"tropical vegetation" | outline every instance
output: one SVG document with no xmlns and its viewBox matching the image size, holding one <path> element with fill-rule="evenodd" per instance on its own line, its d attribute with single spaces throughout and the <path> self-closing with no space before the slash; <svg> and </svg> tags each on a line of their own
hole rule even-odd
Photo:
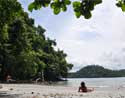
<svg viewBox="0 0 125 98">
<path fill-rule="evenodd" d="M 23 8 L 22 8 L 20 3 L 16 0 L 0 0 L 0 80 L 5 82 L 7 75 L 11 75 L 12 78 L 18 81 L 19 80 L 31 80 L 38 78 L 38 77 L 43 79 L 41 80 L 52 80 L 50 81 L 59 80 L 63 77 L 67 77 L 67 72 L 71 69 L 73 65 L 68 63 L 66 60 L 67 54 L 63 52 L 65 51 L 59 49 L 55 49 L 56 45 L 56 41 L 46 37 L 45 35 L 45 31 L 47 31 L 41 26 L 35 26 L 34 23 L 34 19 L 30 18 L 28 15 L 28 13 L 24 12 Z"/>
</svg>

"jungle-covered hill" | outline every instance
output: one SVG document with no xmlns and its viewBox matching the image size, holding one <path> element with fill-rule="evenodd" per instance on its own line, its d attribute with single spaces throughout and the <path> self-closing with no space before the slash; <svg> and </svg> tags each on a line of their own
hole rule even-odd
<svg viewBox="0 0 125 98">
<path fill-rule="evenodd" d="M 108 77 L 125 77 L 125 69 L 119 70 L 114 70 L 108 69 L 98 65 L 88 65 L 84 67 L 78 71 L 73 73 L 69 73 L 69 77 L 72 78 L 93 78 Z"/>
</svg>

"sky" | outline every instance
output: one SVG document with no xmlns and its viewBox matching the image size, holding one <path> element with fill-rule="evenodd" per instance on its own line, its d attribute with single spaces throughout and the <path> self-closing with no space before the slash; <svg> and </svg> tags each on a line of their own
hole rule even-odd
<svg viewBox="0 0 125 98">
<path fill-rule="evenodd" d="M 73 11 L 72 6 L 69 6 L 67 12 L 63 12 L 58 15 L 54 15 L 51 9 L 49 8 L 43 8 L 39 10 L 31 12 L 27 11 L 28 5 L 33 0 L 19 0 L 23 7 L 25 11 L 29 13 L 29 16 L 35 19 L 35 23 L 36 25 L 40 25 L 44 28 L 46 29 L 46 36 L 52 39 L 55 39 L 57 43 L 57 47 L 60 49 L 64 50 L 65 53 L 67 53 L 67 61 L 70 63 L 74 64 L 72 71 L 76 71 L 83 67 L 87 65 L 95 64 L 100 65 L 106 68 L 115 69 L 125 69 L 125 13 L 121 11 L 121 9 L 117 7 L 116 6 L 116 0 L 103 0 L 103 3 L 96 6 L 94 10 L 93 12 L 92 10 L 92 18 L 88 20 L 84 19 L 84 17 L 80 17 L 79 19 L 76 18 Z"/>
</svg>

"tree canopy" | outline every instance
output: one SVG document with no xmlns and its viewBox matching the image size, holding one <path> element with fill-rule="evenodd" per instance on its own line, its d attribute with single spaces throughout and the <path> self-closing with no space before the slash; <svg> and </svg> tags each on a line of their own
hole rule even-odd
<svg viewBox="0 0 125 98">
<path fill-rule="evenodd" d="M 53 11 L 54 14 L 56 15 L 60 13 L 61 11 L 66 12 L 67 10 L 67 6 L 71 5 L 71 3 L 75 14 L 77 18 L 81 18 L 79 17 L 84 16 L 85 19 L 87 19 L 91 18 L 92 14 L 91 13 L 94 9 L 95 6 L 102 3 L 102 0 L 35 0 L 29 5 L 28 9 L 30 9 L 28 10 L 32 12 L 34 10 L 32 9 L 37 10 L 43 7 L 45 8 L 49 6 L 50 6 Z M 116 1 L 116 6 L 120 7 L 122 10 L 123 11 L 125 11 L 125 0 L 116 0 L 117 2 Z"/>
<path fill-rule="evenodd" d="M 20 3 L 15 0 L 0 0 L 0 49 L 0 80 L 4 81 L 5 80 L 6 80 L 7 75 L 11 75 L 13 79 L 20 80 L 28 80 L 38 78 L 38 77 L 47 80 L 57 80 L 61 78 L 62 77 L 67 77 L 67 72 L 71 69 L 73 65 L 68 63 L 66 59 L 67 55 L 65 54 L 63 50 L 58 49 L 58 50 L 53 49 L 56 45 L 56 41 L 46 37 L 45 35 L 45 31 L 47 31 L 41 26 L 37 26 L 37 28 L 34 24 L 34 19 L 30 18 L 28 15 L 28 13 L 24 12 L 22 7 Z"/>
</svg>

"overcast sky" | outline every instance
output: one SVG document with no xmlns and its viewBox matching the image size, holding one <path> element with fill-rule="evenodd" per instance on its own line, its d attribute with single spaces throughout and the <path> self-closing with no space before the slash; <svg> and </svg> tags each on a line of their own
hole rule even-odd
<svg viewBox="0 0 125 98">
<path fill-rule="evenodd" d="M 35 24 L 38 25 L 38 24 L 42 26 L 47 30 L 46 35 L 52 39 L 56 39 L 57 45 L 57 47 L 64 50 L 64 52 L 68 54 L 67 58 L 68 62 L 75 64 L 72 71 L 75 71 L 84 66 L 88 64 L 98 64 L 103 66 L 107 68 L 116 69 L 120 69 L 124 68 L 125 70 L 125 13 L 122 12 L 120 8 L 115 7 L 116 0 L 103 0 L 103 4 L 97 5 L 92 13 L 93 13 L 93 15 L 91 19 L 87 20 L 82 17 L 78 19 L 75 16 L 72 10 L 72 6 L 68 7 L 68 11 L 64 13 L 63 12 L 58 15 L 54 15 L 51 9 L 50 8 L 46 8 L 46 9 L 42 8 L 41 10 L 33 11 L 32 13 L 28 12 L 30 16 L 31 17 L 35 19 Z M 19 0 L 22 4 L 23 7 L 25 11 L 29 11 L 27 10 L 28 4 L 33 0 Z"/>
</svg>

